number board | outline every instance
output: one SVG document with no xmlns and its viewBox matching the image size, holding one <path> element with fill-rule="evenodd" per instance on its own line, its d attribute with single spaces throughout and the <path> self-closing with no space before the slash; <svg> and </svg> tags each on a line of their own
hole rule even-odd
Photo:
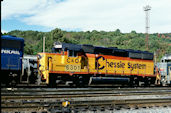
<svg viewBox="0 0 171 113">
<path fill-rule="evenodd" d="M 81 66 L 79 65 L 66 65 L 65 67 L 65 71 L 78 72 L 80 72 Z"/>
</svg>

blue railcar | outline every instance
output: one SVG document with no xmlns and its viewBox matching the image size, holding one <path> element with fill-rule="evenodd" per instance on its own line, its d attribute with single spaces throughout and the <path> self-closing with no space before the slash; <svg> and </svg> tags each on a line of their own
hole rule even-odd
<svg viewBox="0 0 171 113">
<path fill-rule="evenodd" d="M 17 37 L 9 35 L 4 35 L 2 36 L 1 37 L 1 70 L 3 73 L 1 76 L 1 78 L 3 78 L 1 83 L 10 84 L 12 82 L 17 82 L 21 79 L 19 77 L 21 73 L 22 69 L 22 63 L 24 47 L 24 39 L 22 38 Z"/>
</svg>

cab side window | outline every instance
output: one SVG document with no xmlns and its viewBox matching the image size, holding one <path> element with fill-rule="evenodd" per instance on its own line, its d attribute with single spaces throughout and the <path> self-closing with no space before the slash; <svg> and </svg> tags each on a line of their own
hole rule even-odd
<svg viewBox="0 0 171 113">
<path fill-rule="evenodd" d="M 77 52 L 73 50 L 68 50 L 68 57 L 77 57 Z"/>
<path fill-rule="evenodd" d="M 60 48 L 52 48 L 52 52 L 55 53 L 61 53 L 62 51 L 62 49 Z"/>
</svg>

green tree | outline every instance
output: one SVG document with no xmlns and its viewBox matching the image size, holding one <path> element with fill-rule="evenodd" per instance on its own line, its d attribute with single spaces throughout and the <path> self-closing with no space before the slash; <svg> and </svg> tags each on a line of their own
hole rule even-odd
<svg viewBox="0 0 171 113">
<path fill-rule="evenodd" d="M 57 29 L 52 30 L 51 32 L 51 36 L 54 41 L 59 41 L 63 42 L 64 41 L 63 37 L 63 33 L 61 29 L 55 28 Z"/>
<path fill-rule="evenodd" d="M 13 35 L 15 36 L 24 38 L 25 42 L 25 46 L 24 51 L 25 54 L 37 54 L 38 52 L 42 52 L 43 44 L 43 38 L 45 35 L 46 39 L 46 52 L 50 52 L 54 42 L 57 41 L 68 43 L 79 44 L 89 44 L 101 46 L 112 47 L 116 47 L 124 49 L 145 50 L 146 50 L 146 46 L 145 45 L 146 43 L 145 38 L 145 34 L 141 33 L 138 33 L 134 30 L 129 33 L 122 33 L 118 28 L 114 31 L 107 32 L 103 31 L 98 32 L 100 31 L 93 30 L 92 32 L 88 31 L 84 32 L 83 31 L 77 32 L 69 31 L 71 32 L 61 30 L 57 28 L 49 32 L 30 31 L 32 30 L 25 31 L 15 30 L 7 33 L 7 35 Z M 171 45 L 170 47 L 171 41 L 171 33 L 166 33 L 160 34 L 160 38 L 157 33 L 153 33 L 155 34 L 149 34 L 149 50 L 150 52 L 154 52 L 158 50 L 160 51 L 158 59 L 164 55 L 165 54 L 171 53 Z M 166 37 L 161 37 L 163 35 Z"/>
</svg>

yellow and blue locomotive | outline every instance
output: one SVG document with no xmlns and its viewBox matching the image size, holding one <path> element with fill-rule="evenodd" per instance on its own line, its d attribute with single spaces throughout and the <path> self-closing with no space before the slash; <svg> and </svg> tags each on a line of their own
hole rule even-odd
<svg viewBox="0 0 171 113">
<path fill-rule="evenodd" d="M 94 83 L 117 84 L 123 84 L 138 85 L 143 82 L 145 85 L 154 84 L 156 77 L 154 73 L 154 69 L 153 54 L 146 51 L 130 50 L 120 49 L 113 47 L 101 47 L 90 45 L 80 45 L 65 43 L 55 42 L 53 48 L 53 53 L 38 53 L 38 71 L 40 76 L 41 74 L 41 79 L 44 83 L 53 85 L 60 84 L 67 84 L 86 85 Z"/>
</svg>

